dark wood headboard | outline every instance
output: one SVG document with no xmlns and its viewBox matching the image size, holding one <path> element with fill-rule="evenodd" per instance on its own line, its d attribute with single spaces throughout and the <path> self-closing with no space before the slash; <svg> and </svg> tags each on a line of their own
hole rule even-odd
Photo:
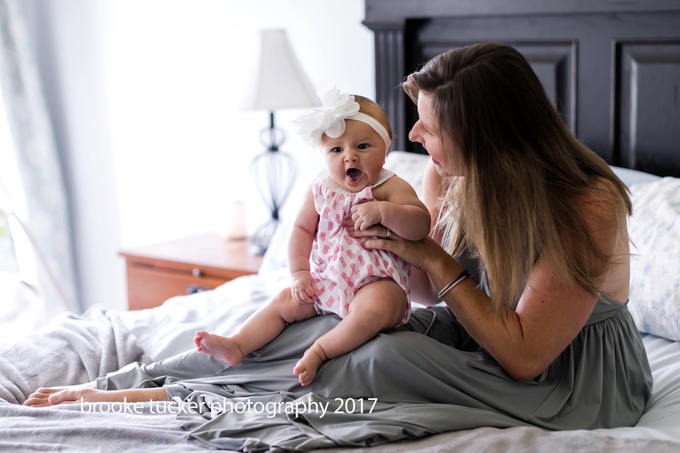
<svg viewBox="0 0 680 453">
<path fill-rule="evenodd" d="M 526 56 L 570 129 L 586 144 L 611 164 L 664 176 L 680 176 L 680 2 L 676 0 L 609 1 L 597 0 L 365 0 L 366 12 L 364 24 L 375 32 L 376 74 L 376 100 L 388 111 L 395 133 L 395 148 L 418 152 L 418 147 L 408 141 L 407 134 L 416 119 L 415 108 L 399 87 L 404 77 L 433 56 L 448 49 L 482 41 L 498 41 L 512 45 Z"/>
</svg>

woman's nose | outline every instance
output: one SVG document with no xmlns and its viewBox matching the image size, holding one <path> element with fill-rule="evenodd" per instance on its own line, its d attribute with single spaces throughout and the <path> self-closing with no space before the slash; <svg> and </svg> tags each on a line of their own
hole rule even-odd
<svg viewBox="0 0 680 453">
<path fill-rule="evenodd" d="M 412 128 L 409 133 L 408 135 L 408 139 L 413 142 L 419 142 L 418 138 L 419 136 L 418 132 L 417 131 L 418 123 L 416 123 Z"/>
</svg>

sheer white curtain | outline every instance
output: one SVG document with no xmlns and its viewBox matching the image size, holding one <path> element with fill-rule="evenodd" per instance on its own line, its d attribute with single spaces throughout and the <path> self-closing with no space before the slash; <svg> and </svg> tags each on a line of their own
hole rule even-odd
<svg viewBox="0 0 680 453">
<path fill-rule="evenodd" d="M 47 310 L 52 313 L 65 309 L 82 312 L 77 292 L 76 275 L 74 265 L 68 202 L 59 156 L 56 148 L 51 124 L 43 95 L 37 66 L 26 25 L 20 6 L 20 0 L 0 0 L 0 85 L 6 122 L 11 140 L 4 142 L 0 176 L 4 180 L 0 190 L 6 187 L 2 210 L 15 213 L 10 223 L 22 277 L 30 280 L 30 274 L 34 273 L 37 287 Z"/>
</svg>

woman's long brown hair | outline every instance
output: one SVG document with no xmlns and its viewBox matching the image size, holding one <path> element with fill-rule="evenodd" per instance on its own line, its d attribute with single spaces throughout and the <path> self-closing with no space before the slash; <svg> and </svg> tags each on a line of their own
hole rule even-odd
<svg viewBox="0 0 680 453">
<path fill-rule="evenodd" d="M 626 214 L 633 212 L 628 190 L 603 160 L 572 135 L 549 100 L 539 80 L 524 57 L 512 47 L 496 43 L 483 43 L 452 50 L 435 57 L 403 82 L 404 91 L 416 102 L 420 91 L 431 95 L 441 135 L 452 142 L 464 160 L 465 176 L 449 178 L 440 205 L 438 227 L 442 229 L 445 248 L 455 256 L 471 252 L 480 256 L 494 308 L 500 316 L 505 309 L 514 309 L 523 291 L 537 257 L 551 260 L 557 276 L 577 282 L 594 295 L 601 293 L 594 280 L 615 261 L 615 241 L 621 240 L 621 235 L 613 235 L 611 244 L 596 243 L 587 222 L 594 217 L 600 226 L 604 221 L 613 232 L 626 231 Z M 584 201 L 593 199 L 607 203 L 613 209 L 605 209 L 612 218 L 599 218 L 597 209 L 584 208 Z"/>
</svg>

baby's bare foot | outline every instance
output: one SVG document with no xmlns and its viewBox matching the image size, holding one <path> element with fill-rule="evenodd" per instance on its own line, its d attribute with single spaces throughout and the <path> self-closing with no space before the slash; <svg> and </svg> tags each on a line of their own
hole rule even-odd
<svg viewBox="0 0 680 453">
<path fill-rule="evenodd" d="M 206 353 L 225 362 L 231 366 L 238 365 L 242 360 L 244 355 L 238 345 L 233 339 L 213 334 L 203 331 L 197 331 L 195 335 L 194 340 L 198 351 Z"/>
<path fill-rule="evenodd" d="M 321 347 L 315 344 L 306 350 L 302 358 L 299 360 L 294 368 L 294 374 L 298 376 L 300 384 L 303 386 L 309 385 L 313 380 L 317 373 L 318 369 L 325 359 L 325 355 Z"/>
</svg>

